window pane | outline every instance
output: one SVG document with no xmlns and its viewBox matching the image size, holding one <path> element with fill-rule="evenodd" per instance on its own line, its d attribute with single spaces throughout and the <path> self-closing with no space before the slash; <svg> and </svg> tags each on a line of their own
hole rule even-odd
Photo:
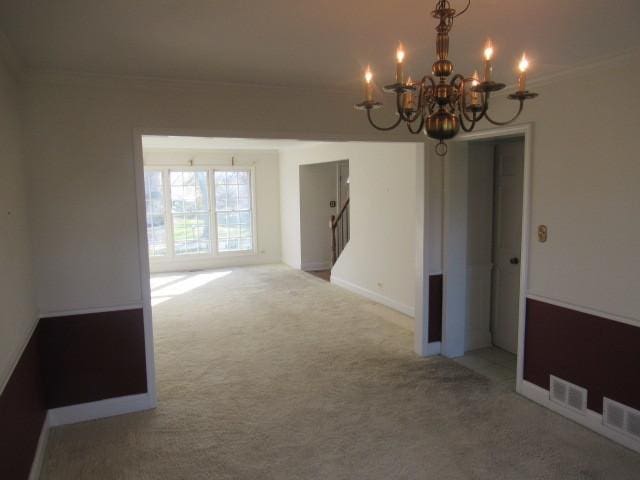
<svg viewBox="0 0 640 480">
<path fill-rule="evenodd" d="M 239 171 L 238 173 L 237 171 L 238 179 L 238 183 L 242 185 L 247 185 L 249 182 L 249 172 L 243 171 Z"/>
<path fill-rule="evenodd" d="M 175 254 L 180 255 L 209 253 L 211 249 L 210 240 L 210 217 L 208 175 L 207 171 L 189 171 L 177 172 L 171 171 L 171 201 L 173 217 L 173 235 Z"/>
<path fill-rule="evenodd" d="M 216 211 L 227 211 L 227 187 L 224 185 L 216 185 L 216 190 L 215 194 L 216 200 Z M 217 174 L 221 172 L 216 172 Z"/>
<path fill-rule="evenodd" d="M 216 185 L 221 185 L 226 183 L 226 172 L 220 171 L 216 171 L 215 174 L 215 181 Z"/>
<path fill-rule="evenodd" d="M 216 201 L 218 249 L 221 252 L 244 251 L 251 250 L 253 246 L 250 176 L 250 171 L 229 170 L 229 171 L 215 171 L 216 185 L 215 197 Z"/>
<path fill-rule="evenodd" d="M 164 195 L 161 171 L 145 170 L 144 174 L 145 190 L 146 220 L 147 225 L 148 247 L 150 256 L 159 256 L 166 255 L 167 248 L 166 243 L 165 217 L 164 204 Z"/>
</svg>

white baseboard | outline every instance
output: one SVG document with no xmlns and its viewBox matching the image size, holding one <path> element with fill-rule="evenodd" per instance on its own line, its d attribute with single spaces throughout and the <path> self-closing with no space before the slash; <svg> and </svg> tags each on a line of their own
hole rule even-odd
<svg viewBox="0 0 640 480">
<path fill-rule="evenodd" d="M 49 435 L 50 422 L 48 412 L 44 420 L 39 439 L 29 475 L 28 480 L 38 480 L 40 476 Z"/>
<path fill-rule="evenodd" d="M 80 404 L 57 408 L 49 410 L 49 426 L 53 427 L 104 418 L 141 411 L 152 409 L 156 406 L 155 401 L 150 393 L 141 394 L 107 399 L 99 401 Z"/>
<path fill-rule="evenodd" d="M 415 317 L 415 309 L 411 307 L 379 294 L 340 278 L 333 275 L 331 277 L 331 283 L 341 287 L 381 304 L 386 306 L 411 317 Z"/>
<path fill-rule="evenodd" d="M 331 270 L 332 265 L 330 261 L 322 261 L 320 262 L 305 262 L 301 264 L 301 270 L 306 271 L 320 271 Z"/>
<path fill-rule="evenodd" d="M 427 357 L 440 355 L 441 353 L 441 342 L 430 342 L 432 343 L 427 343 L 426 348 L 425 356 Z"/>
<path fill-rule="evenodd" d="M 523 379 L 518 389 L 518 393 L 531 400 L 567 418 L 608 438 L 613 441 L 622 445 L 636 452 L 640 453 L 640 442 L 639 442 L 604 425 L 602 415 L 588 409 L 586 415 L 578 413 L 563 407 L 559 404 L 551 401 L 549 391 L 527 381 Z"/>
</svg>

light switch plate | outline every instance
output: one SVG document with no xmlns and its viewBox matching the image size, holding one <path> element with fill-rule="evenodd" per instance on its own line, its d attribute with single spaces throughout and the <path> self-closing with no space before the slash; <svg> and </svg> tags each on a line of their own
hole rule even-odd
<svg viewBox="0 0 640 480">
<path fill-rule="evenodd" d="M 548 237 L 548 229 L 546 225 L 539 225 L 538 228 L 538 241 L 542 243 L 546 242 Z"/>
</svg>

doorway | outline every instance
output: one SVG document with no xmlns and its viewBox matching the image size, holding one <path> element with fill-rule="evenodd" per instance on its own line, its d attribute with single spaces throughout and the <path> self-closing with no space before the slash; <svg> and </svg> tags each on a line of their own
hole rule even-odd
<svg viewBox="0 0 640 480">
<path fill-rule="evenodd" d="M 349 189 L 349 160 L 326 162 L 300 165 L 300 231 L 301 253 L 301 269 L 328 281 L 336 256 L 340 254 L 336 249 L 342 250 L 348 241 L 348 215 Z M 333 225 L 337 218 L 341 219 L 338 239 L 336 240 Z"/>
<path fill-rule="evenodd" d="M 526 140 L 522 134 L 502 137 L 485 134 L 456 144 L 451 156 L 445 162 L 445 188 L 443 268 L 445 277 L 443 336 L 443 355 L 454 358 L 469 367 L 497 380 L 512 382 L 522 376 L 518 374 L 522 355 L 521 329 L 524 302 L 526 258 L 528 178 Z"/>
</svg>

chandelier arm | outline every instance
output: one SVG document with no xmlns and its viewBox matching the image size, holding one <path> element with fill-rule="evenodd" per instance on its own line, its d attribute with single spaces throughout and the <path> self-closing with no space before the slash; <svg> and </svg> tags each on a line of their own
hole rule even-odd
<svg viewBox="0 0 640 480">
<path fill-rule="evenodd" d="M 460 125 L 463 130 L 464 131 L 468 133 L 474 130 L 476 123 L 477 123 L 475 111 L 473 117 L 473 118 L 469 120 L 470 124 L 470 126 L 466 126 L 465 121 L 466 115 L 464 115 L 458 114 Z"/>
<path fill-rule="evenodd" d="M 399 91 L 396 94 L 396 109 L 397 113 L 402 121 L 408 121 L 403 108 L 402 109 L 401 100 L 402 95 Z"/>
<path fill-rule="evenodd" d="M 421 110 L 422 109 L 418 108 L 412 114 L 408 115 L 406 113 L 404 114 L 406 123 L 410 124 L 414 123 L 418 120 L 421 115 Z"/>
<path fill-rule="evenodd" d="M 381 127 L 375 124 L 372 118 L 371 114 L 371 110 L 369 107 L 367 110 L 367 117 L 370 124 L 376 129 L 382 131 L 389 131 L 394 129 L 401 123 L 402 119 L 403 118 L 399 116 L 397 121 L 393 124 L 387 127 Z"/>
<path fill-rule="evenodd" d="M 523 110 L 524 104 L 524 100 L 520 99 L 522 100 L 519 100 L 519 108 L 517 112 L 510 120 L 502 122 L 493 120 L 489 115 L 488 112 L 485 112 L 485 116 L 488 121 L 494 125 L 498 126 L 502 126 L 507 125 L 511 123 L 517 119 L 519 117 Z"/>
<path fill-rule="evenodd" d="M 459 16 L 463 14 L 469 9 L 471 4 L 471 0 L 468 0 L 467 4 L 465 8 L 455 15 L 454 16 L 453 18 L 457 18 Z"/>
<path fill-rule="evenodd" d="M 460 80 L 462 83 L 463 86 L 465 84 L 463 83 L 469 80 L 466 78 L 461 74 L 457 74 L 451 79 L 450 84 L 450 85 L 456 87 L 456 81 Z"/>
<path fill-rule="evenodd" d="M 420 124 L 418 129 L 414 130 L 413 130 L 411 125 L 415 122 L 407 122 L 407 126 L 410 133 L 415 134 L 419 134 L 423 130 L 425 122 L 425 120 L 424 116 L 421 116 L 421 119 Z"/>
</svg>

